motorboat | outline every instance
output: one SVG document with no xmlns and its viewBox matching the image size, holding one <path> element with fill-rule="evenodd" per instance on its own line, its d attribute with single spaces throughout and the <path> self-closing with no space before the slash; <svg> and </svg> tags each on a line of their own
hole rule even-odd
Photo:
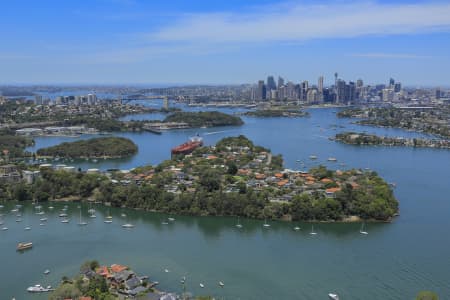
<svg viewBox="0 0 450 300">
<path fill-rule="evenodd" d="M 122 227 L 125 228 L 132 228 L 135 226 L 133 224 L 127 223 L 125 224 L 123 224 Z"/>
<path fill-rule="evenodd" d="M 55 290 L 50 286 L 44 287 L 39 284 L 36 285 L 31 287 L 26 288 L 28 289 L 26 290 L 31 293 L 38 293 L 45 292 L 49 292 Z"/>
<path fill-rule="evenodd" d="M 29 249 L 33 247 L 33 243 L 31 242 L 28 242 L 24 243 L 18 243 L 16 250 L 19 251 Z"/>
<path fill-rule="evenodd" d="M 203 283 L 201 283 L 198 285 L 202 288 L 204 288 L 205 287 Z"/>
<path fill-rule="evenodd" d="M 224 285 L 225 284 L 221 281 L 219 281 L 219 286 L 223 287 Z"/>
<path fill-rule="evenodd" d="M 46 269 L 44 272 L 45 275 L 48 275 L 50 272 L 50 270 Z"/>
<path fill-rule="evenodd" d="M 301 229 L 299 226 L 297 226 L 293 228 L 295 229 L 293 230 L 297 231 Z"/>
<path fill-rule="evenodd" d="M 339 296 L 338 295 L 333 293 L 329 293 L 328 295 L 329 299 L 334 300 L 339 300 Z"/>
</svg>

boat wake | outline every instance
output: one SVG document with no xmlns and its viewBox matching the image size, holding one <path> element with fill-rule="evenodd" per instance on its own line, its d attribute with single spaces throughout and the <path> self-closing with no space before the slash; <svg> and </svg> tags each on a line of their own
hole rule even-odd
<svg viewBox="0 0 450 300">
<path fill-rule="evenodd" d="M 207 135 L 211 135 L 223 133 L 227 132 L 231 132 L 234 130 L 225 130 L 221 131 L 209 132 L 202 134 L 206 136 Z"/>
</svg>

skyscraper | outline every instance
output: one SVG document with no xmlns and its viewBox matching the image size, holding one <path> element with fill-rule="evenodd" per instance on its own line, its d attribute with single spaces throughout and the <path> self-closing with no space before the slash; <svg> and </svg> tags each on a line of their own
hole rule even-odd
<svg viewBox="0 0 450 300">
<path fill-rule="evenodd" d="M 336 82 L 335 91 L 336 89 L 336 102 L 339 103 L 343 103 L 345 100 L 345 94 L 346 86 L 346 82 L 343 80 L 338 79 Z"/>
<path fill-rule="evenodd" d="M 268 76 L 267 81 L 267 90 L 268 92 L 272 90 L 276 90 L 277 88 L 275 81 L 273 76 Z"/>
<path fill-rule="evenodd" d="M 35 104 L 38 105 L 42 105 L 43 103 L 43 99 L 42 95 L 36 95 L 35 98 Z"/>
<path fill-rule="evenodd" d="M 319 94 L 323 94 L 323 87 L 324 77 L 322 76 L 320 76 L 318 80 L 318 90 Z"/>
<path fill-rule="evenodd" d="M 279 76 L 278 79 L 278 83 L 277 88 L 280 89 L 284 84 L 284 80 L 283 78 Z"/>
<path fill-rule="evenodd" d="M 258 85 L 256 93 L 256 100 L 262 100 L 266 99 L 266 87 L 264 83 L 264 80 L 259 80 L 258 83 Z"/>
</svg>

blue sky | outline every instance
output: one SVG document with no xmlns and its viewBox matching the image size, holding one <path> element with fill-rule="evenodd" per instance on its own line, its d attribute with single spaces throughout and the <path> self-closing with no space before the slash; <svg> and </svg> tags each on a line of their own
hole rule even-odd
<svg viewBox="0 0 450 300">
<path fill-rule="evenodd" d="M 303 80 L 316 81 L 318 76 L 324 75 L 327 83 L 331 83 L 334 71 L 347 81 L 362 78 L 368 83 L 384 83 L 391 77 L 411 86 L 450 86 L 450 3 L 446 1 L 307 1 L 229 0 L 225 1 L 147 0 L 92 0 L 86 1 L 64 0 L 13 0 L 0 3 L 0 84 L 53 83 L 147 84 L 176 83 L 220 84 L 254 82 L 271 74 L 296 82 Z"/>
</svg>

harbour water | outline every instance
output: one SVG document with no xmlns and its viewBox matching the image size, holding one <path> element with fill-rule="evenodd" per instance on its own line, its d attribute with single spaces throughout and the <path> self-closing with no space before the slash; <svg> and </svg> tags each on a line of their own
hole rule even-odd
<svg viewBox="0 0 450 300">
<path fill-rule="evenodd" d="M 156 164 L 170 157 L 170 148 L 183 142 L 197 133 L 203 137 L 206 145 L 212 144 L 226 136 L 244 134 L 255 142 L 283 155 L 286 167 L 296 169 L 302 168 L 300 161 L 308 168 L 323 163 L 335 169 L 355 168 L 369 168 L 375 170 L 389 182 L 396 182 L 395 196 L 400 200 L 400 216 L 391 224 L 367 224 L 368 235 L 359 235 L 360 224 L 315 224 L 316 236 L 309 235 L 311 224 L 296 224 L 273 222 L 267 230 L 260 221 L 241 219 L 242 229 L 235 228 L 236 220 L 232 218 L 173 216 L 177 219 L 165 226 L 160 223 L 170 216 L 139 211 L 111 209 L 113 224 L 102 223 L 107 209 L 97 205 L 97 219 L 88 218 L 86 205 L 82 207 L 84 218 L 90 222 L 87 226 L 78 226 L 79 211 L 76 204 L 69 204 L 70 224 L 61 224 L 57 214 L 64 204 L 52 204 L 56 208 L 50 213 L 47 207 L 51 204 L 43 204 L 49 219 L 47 226 L 39 226 L 39 219 L 30 203 L 24 206 L 22 222 L 16 223 L 14 214 L 10 213 L 13 204 L 7 204 L 3 210 L 5 224 L 10 230 L 0 232 L 0 249 L 3 271 L 0 275 L 0 293 L 2 299 L 46 299 L 47 295 L 28 295 L 25 288 L 38 283 L 56 285 L 62 276 L 73 276 L 85 259 L 96 259 L 105 264 L 119 263 L 125 264 L 159 282 L 162 290 L 181 292 L 180 277 L 187 276 L 187 289 L 197 295 L 212 295 L 229 299 L 327 299 L 327 293 L 336 292 L 344 299 L 413 299 L 419 290 L 435 290 L 443 299 L 450 298 L 450 242 L 448 238 L 450 202 L 449 193 L 450 153 L 446 150 L 382 147 L 358 147 L 336 143 L 327 139 L 337 132 L 352 130 L 394 136 L 424 136 L 419 134 L 396 129 L 375 128 L 351 124 L 350 120 L 335 118 L 335 109 L 310 109 L 310 118 L 244 118 L 245 126 L 172 131 L 157 135 L 150 133 L 122 133 L 118 135 L 130 138 L 139 146 L 139 153 L 131 159 L 93 162 L 72 162 L 84 169 L 91 167 L 103 169 L 115 168 L 126 169 L 145 164 Z M 62 137 L 45 137 L 36 139 L 35 149 L 75 139 Z M 17 242 L 33 241 L 34 248 L 21 254 L 15 250 Z M 132 222 L 136 227 L 126 231 L 120 225 L 126 222 Z M 314 154 L 319 158 L 314 162 L 307 157 Z M 328 162 L 327 157 L 336 157 L 338 162 Z M 51 269 L 50 275 L 42 275 L 45 269 Z M 218 284 L 219 280 L 226 284 L 222 289 Z M 300 232 L 292 229 L 297 225 L 301 227 Z M 31 225 L 32 229 L 25 232 L 26 225 Z M 126 220 L 120 216 L 122 212 L 127 214 Z M 206 286 L 202 290 L 199 286 L 200 281 Z M 139 114 L 139 118 L 154 117 Z"/>
</svg>

